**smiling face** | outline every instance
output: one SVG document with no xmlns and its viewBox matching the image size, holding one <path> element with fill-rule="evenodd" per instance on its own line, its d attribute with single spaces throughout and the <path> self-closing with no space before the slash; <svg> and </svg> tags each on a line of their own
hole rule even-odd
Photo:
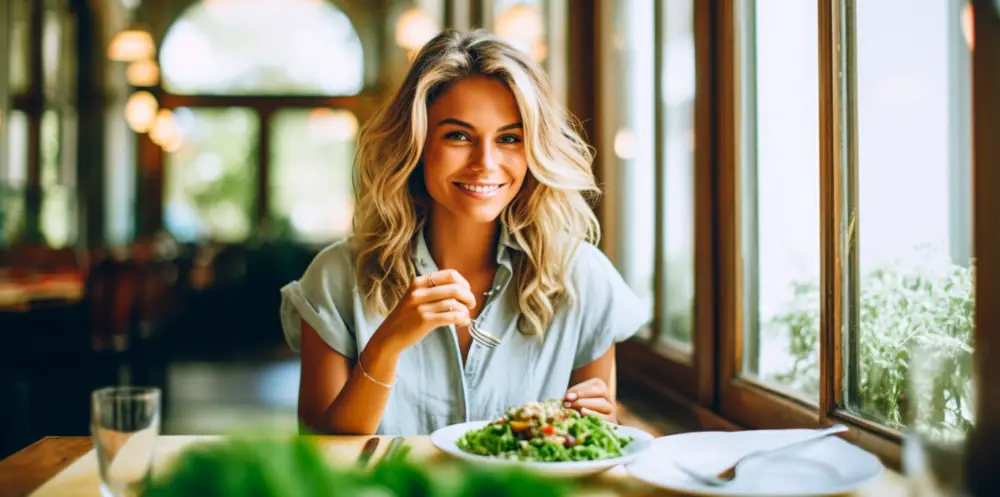
<svg viewBox="0 0 1000 497">
<path fill-rule="evenodd" d="M 423 152 L 424 176 L 426 188 L 434 202 L 433 211 L 440 211 L 436 215 L 448 215 L 461 219 L 478 223 L 494 222 L 517 194 L 524 182 L 527 172 L 527 163 L 523 141 L 522 122 L 515 97 L 505 82 L 496 79 L 477 75 L 458 80 L 436 99 L 428 110 L 428 129 Z"/>
</svg>

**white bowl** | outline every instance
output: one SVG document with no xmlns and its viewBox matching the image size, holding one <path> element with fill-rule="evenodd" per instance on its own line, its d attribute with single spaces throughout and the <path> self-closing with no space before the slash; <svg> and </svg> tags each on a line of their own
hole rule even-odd
<svg viewBox="0 0 1000 497">
<path fill-rule="evenodd" d="M 651 445 L 654 437 L 644 431 L 631 427 L 618 425 L 617 429 L 619 433 L 632 437 L 632 441 L 624 449 L 624 455 L 620 457 L 590 461 L 550 462 L 541 462 L 510 460 L 468 453 L 457 446 L 457 442 L 467 431 L 483 427 L 492 421 L 477 421 L 452 425 L 439 429 L 431 434 L 431 440 L 435 447 L 451 455 L 471 463 L 498 466 L 513 466 L 535 471 L 554 476 L 581 476 L 595 474 L 632 461 Z"/>
</svg>

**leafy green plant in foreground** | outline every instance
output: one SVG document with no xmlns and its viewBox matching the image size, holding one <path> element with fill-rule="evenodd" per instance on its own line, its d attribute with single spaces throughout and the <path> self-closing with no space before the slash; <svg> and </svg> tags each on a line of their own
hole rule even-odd
<svg viewBox="0 0 1000 497">
<path fill-rule="evenodd" d="M 237 439 L 199 445 L 186 450 L 175 460 L 167 473 L 156 479 L 144 496 L 149 497 L 211 496 L 220 497 L 260 497 L 285 496 L 289 497 L 382 496 L 429 497 L 504 496 L 525 495 L 552 497 L 567 495 L 570 488 L 567 482 L 552 480 L 522 470 L 471 467 L 457 462 L 437 465 L 417 464 L 406 459 L 408 447 L 404 446 L 389 459 L 381 461 L 369 471 L 332 465 L 314 441 L 300 436 L 283 439 Z"/>
</svg>

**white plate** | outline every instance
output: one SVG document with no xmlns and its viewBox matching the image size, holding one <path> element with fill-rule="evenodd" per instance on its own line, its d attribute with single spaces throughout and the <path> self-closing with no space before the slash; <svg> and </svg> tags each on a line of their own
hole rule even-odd
<svg viewBox="0 0 1000 497">
<path fill-rule="evenodd" d="M 622 457 L 592 461 L 568 462 L 537 462 L 509 460 L 467 453 L 457 446 L 457 442 L 467 431 L 482 428 L 490 421 L 479 421 L 452 425 L 437 430 L 431 434 L 431 441 L 439 449 L 454 456 L 472 463 L 502 466 L 515 466 L 540 471 L 546 474 L 556 476 L 578 476 L 594 474 L 632 461 L 650 445 L 654 439 L 652 435 L 635 428 L 618 425 L 618 432 L 632 437 L 633 441 L 626 446 Z"/>
<path fill-rule="evenodd" d="M 701 432 L 680 434 L 656 439 L 641 456 L 627 466 L 628 472 L 636 478 L 656 486 L 697 495 L 730 496 L 805 496 L 833 495 L 851 492 L 879 478 L 884 473 L 884 467 L 875 456 L 835 436 L 828 437 L 769 457 L 749 460 L 738 468 L 737 478 L 725 487 L 713 487 L 700 483 L 680 471 L 673 463 L 678 459 L 687 467 L 708 472 L 720 471 L 744 455 L 757 450 L 778 447 L 812 432 L 797 429 L 792 430 L 753 430 L 734 432 Z"/>
</svg>

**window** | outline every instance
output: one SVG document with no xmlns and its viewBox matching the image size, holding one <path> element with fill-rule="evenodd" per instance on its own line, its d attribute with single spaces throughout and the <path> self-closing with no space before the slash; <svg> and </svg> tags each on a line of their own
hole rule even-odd
<svg viewBox="0 0 1000 497">
<path fill-rule="evenodd" d="M 971 246 L 971 77 L 969 44 L 960 27 L 965 0 L 890 0 L 855 4 L 857 161 L 856 176 L 848 178 L 849 206 L 857 236 L 846 269 L 850 280 L 844 298 L 847 310 L 844 343 L 850 344 L 844 379 L 845 407 L 871 420 L 898 430 L 912 423 L 907 419 L 908 401 L 922 404 L 921 422 L 931 424 L 919 427 L 963 435 L 971 426 L 973 300 Z M 933 388 L 910 390 L 908 380 L 933 383 Z M 929 368 L 927 376 L 911 374 L 911 367 Z M 921 36 L 904 36 L 917 31 Z"/>
<path fill-rule="evenodd" d="M 694 224 L 695 102 L 696 92 L 694 18 L 694 3 L 689 1 L 668 2 L 658 8 L 651 2 L 631 1 L 616 4 L 606 57 L 612 68 L 604 82 L 606 123 L 604 164 L 609 172 L 605 186 L 617 201 L 604 212 L 606 236 L 611 239 L 609 251 L 626 281 L 655 315 L 655 326 L 643 340 L 654 340 L 653 348 L 688 355 L 691 351 L 694 307 L 694 263 L 695 229 Z"/>
<path fill-rule="evenodd" d="M 9 39 L 10 57 L 9 61 L 10 67 L 9 79 L 10 91 L 14 94 L 23 93 L 30 89 L 30 79 L 28 66 L 30 57 L 29 36 L 30 29 L 29 20 L 31 6 L 28 0 L 15 0 L 9 3 L 9 15 L 10 35 Z"/>
<path fill-rule="evenodd" d="M 616 197 L 603 215 L 613 259 L 637 290 L 654 296 L 655 336 L 618 344 L 622 389 L 640 387 L 666 404 L 688 409 L 707 428 L 782 429 L 845 423 L 851 428 L 848 438 L 897 466 L 904 432 L 932 466 L 962 464 L 963 441 L 972 428 L 997 419 L 993 405 L 974 398 L 999 379 L 997 362 L 983 352 L 996 342 L 1000 314 L 975 302 L 996 300 L 998 293 L 996 168 L 1000 147 L 990 134 L 997 128 L 996 65 L 1000 36 L 991 14 L 975 16 L 977 38 L 972 37 L 972 3 L 966 0 L 915 0 L 803 2 L 796 0 L 739 0 L 712 11 L 708 2 L 654 2 L 654 42 L 637 42 L 648 26 L 641 15 L 629 20 L 629 6 L 619 5 L 613 17 L 605 4 L 595 12 L 596 24 L 628 25 L 627 35 L 600 41 L 602 113 L 600 150 L 606 190 Z M 659 105 L 651 118 L 638 119 L 627 92 L 642 95 L 649 88 L 630 79 L 644 67 L 630 45 L 638 43 L 654 55 L 653 90 Z M 652 152 L 636 149 L 628 161 L 614 155 L 620 128 L 650 127 L 658 140 Z M 647 196 L 654 197 L 655 259 L 651 272 L 634 259 L 650 243 L 629 213 L 640 212 Z M 693 323 L 689 361 L 675 354 L 685 341 L 669 328 L 673 311 L 688 311 Z M 656 192 L 630 179 L 636 158 L 651 153 Z M 679 274 L 694 281 L 679 293 L 668 283 Z M 653 274 L 653 286 L 636 274 Z M 979 438 L 980 443 L 995 448 L 993 439 Z"/>
<path fill-rule="evenodd" d="M 335 111 L 328 108 L 282 110 L 272 120 L 272 151 L 273 177 L 270 186 L 272 228 L 279 234 L 286 233 L 293 238 L 306 242 L 319 243 L 350 234 L 354 206 L 353 169 L 358 120 L 349 111 Z"/>
<path fill-rule="evenodd" d="M 277 237 L 313 245 L 324 245 L 350 233 L 354 202 L 353 183 L 354 141 L 360 125 L 380 99 L 365 88 L 365 59 L 360 37 L 346 14 L 328 1 L 261 0 L 245 4 L 226 2 L 199 2 L 188 8 L 168 30 L 160 52 L 164 91 L 159 105 L 176 124 L 179 138 L 164 145 L 163 224 L 178 238 L 189 241 L 209 239 L 226 243 L 241 243 L 250 238 L 271 239 Z"/>
<path fill-rule="evenodd" d="M 733 18 L 737 42 L 732 76 L 738 93 L 733 112 L 737 141 L 733 154 L 737 175 L 720 174 L 722 193 L 733 191 L 735 209 L 723 214 L 725 250 L 720 285 L 738 289 L 723 303 L 721 413 L 746 427 L 764 428 L 816 425 L 830 418 L 848 422 L 863 433 L 898 442 L 904 429 L 915 429 L 951 439 L 960 438 L 972 427 L 973 284 L 972 237 L 971 89 L 970 38 L 961 30 L 969 9 L 965 1 L 801 2 L 790 0 L 746 0 L 737 4 Z M 898 457 L 897 442 L 878 447 L 883 455 Z"/>
<path fill-rule="evenodd" d="M 23 111 L 13 110 L 9 113 L 3 130 L 6 134 L 7 150 L 3 153 L 4 157 L 5 167 L 0 168 L 3 176 L 0 180 L 0 245 L 8 245 L 19 239 L 25 229 L 25 190 L 27 179 L 27 116 Z"/>
<path fill-rule="evenodd" d="M 661 36 L 661 76 L 662 86 L 660 102 L 663 112 L 660 143 L 663 149 L 659 187 L 660 193 L 659 210 L 660 249 L 657 254 L 662 268 L 657 297 L 663 314 L 658 333 L 660 345 L 689 352 L 693 344 L 695 277 L 695 111 L 697 78 L 695 61 L 694 0 L 674 1 L 664 3 L 662 22 L 666 28 Z"/>
<path fill-rule="evenodd" d="M 76 18 L 69 12 L 67 3 L 17 0 L 10 3 L 8 17 L 2 15 L 9 44 L 0 43 L 7 52 L 0 63 L 0 69 L 9 69 L 1 76 L 7 79 L 0 94 L 0 107 L 10 103 L 0 114 L 0 146 L 3 157 L 0 163 L 0 245 L 23 243 L 61 247 L 76 243 L 78 228 L 77 203 L 76 116 Z M 40 20 L 40 29 L 35 32 L 32 25 Z M 41 78 L 32 79 L 35 68 Z"/>
<path fill-rule="evenodd" d="M 742 244 L 744 313 L 743 330 L 745 334 L 742 373 L 815 403 L 818 399 L 819 315 L 819 265 L 820 231 L 819 196 L 819 127 L 817 2 L 758 0 L 747 12 L 749 20 L 744 37 L 747 86 L 743 89 L 743 147 L 741 156 Z"/>
<path fill-rule="evenodd" d="M 607 78 L 606 103 L 603 110 L 608 114 L 605 164 L 611 174 L 606 189 L 620 201 L 615 204 L 615 210 L 605 213 L 604 229 L 613 242 L 610 252 L 624 279 L 652 311 L 655 299 L 654 278 L 656 223 L 656 175 L 654 106 L 648 104 L 654 97 L 654 56 L 655 51 L 653 4 L 644 0 L 616 2 L 611 18 L 614 22 L 610 35 L 608 61 L 613 64 L 612 77 Z"/>
<path fill-rule="evenodd" d="M 668 381 L 679 393 L 708 403 L 712 398 L 714 360 L 713 278 L 696 278 L 696 270 L 713 271 L 711 202 L 712 194 L 709 99 L 712 79 L 701 76 L 709 66 L 696 63 L 698 53 L 708 47 L 707 31 L 696 32 L 696 25 L 708 19 L 708 9 L 696 1 L 647 2 L 637 1 L 600 3 L 598 27 L 607 39 L 600 41 L 602 73 L 600 84 L 602 123 L 598 153 L 606 198 L 601 213 L 605 249 L 629 285 L 652 310 L 653 322 L 634 339 L 618 345 L 622 376 L 647 385 Z M 698 205 L 709 208 L 695 212 Z"/>
<path fill-rule="evenodd" d="M 42 143 L 40 180 L 43 194 L 40 218 L 40 229 L 48 245 L 54 247 L 64 247 L 73 241 L 76 233 L 75 207 L 77 200 L 75 196 L 75 142 L 73 138 L 76 127 L 72 115 L 61 115 L 57 111 L 50 109 L 43 114 L 41 125 L 41 135 Z"/>
<path fill-rule="evenodd" d="M 166 191 L 164 212 L 166 227 L 180 240 L 189 241 L 207 239 L 233 243 L 245 241 L 250 234 L 255 196 L 255 165 L 257 158 L 257 139 L 259 122 L 255 113 L 248 109 L 235 107 L 222 110 L 179 108 L 175 110 L 174 117 L 182 139 L 179 149 L 168 154 L 166 158 L 165 187 Z"/>
<path fill-rule="evenodd" d="M 353 95 L 362 91 L 364 80 L 364 62 L 361 42 L 349 18 L 328 1 L 257 0 L 253 2 L 199 2 L 188 9 L 171 27 L 164 39 L 160 57 L 164 89 L 176 94 L 260 94 Z"/>
</svg>

